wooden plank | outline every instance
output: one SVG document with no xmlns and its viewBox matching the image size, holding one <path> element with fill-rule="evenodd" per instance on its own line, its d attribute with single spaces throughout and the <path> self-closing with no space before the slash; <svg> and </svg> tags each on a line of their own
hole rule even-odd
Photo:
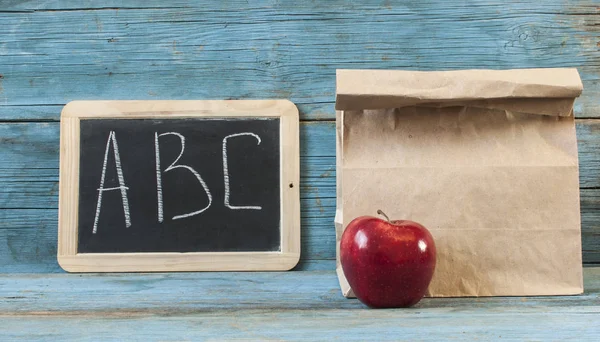
<svg viewBox="0 0 600 342">
<path fill-rule="evenodd" d="M 444 340 L 449 338 L 474 339 L 592 340 L 600 334 L 599 315 L 600 272 L 598 268 L 587 268 L 584 273 L 586 292 L 580 296 L 467 298 L 445 298 L 423 299 L 416 307 L 409 309 L 369 310 L 357 300 L 342 298 L 334 271 L 271 273 L 203 273 L 144 275 L 88 275 L 84 277 L 71 275 L 32 275 L 0 277 L 0 319 L 4 324 L 0 335 L 4 340 L 44 338 L 89 340 L 152 339 L 164 340 L 233 339 L 322 340 L 345 339 L 369 340 L 376 336 L 378 340 Z"/>
<path fill-rule="evenodd" d="M 577 120 L 576 125 L 578 145 L 580 172 L 580 186 L 583 188 L 600 188 L 600 153 L 597 152 L 600 151 L 600 124 L 599 120 L 589 120 Z"/>
<path fill-rule="evenodd" d="M 9 0 L 3 6 L 3 12 L 34 12 L 57 11 L 107 11 L 116 9 L 125 10 L 134 10 L 139 11 L 157 9 L 181 9 L 200 8 L 201 6 L 187 0 L 171 0 L 166 5 L 164 1 L 156 0 L 129 0 L 125 3 L 121 0 L 106 0 L 99 3 L 94 1 L 68 0 L 41 0 L 37 1 Z M 593 2 L 577 1 L 573 6 L 565 8 L 561 2 L 544 4 L 547 11 L 543 13 L 553 13 L 560 10 L 562 14 L 584 14 L 593 11 L 596 7 Z M 259 1 L 234 1 L 227 4 L 223 4 L 219 7 L 213 4 L 216 9 L 227 10 L 234 4 L 240 4 L 247 8 L 269 8 L 287 5 L 275 2 Z M 373 1 L 367 3 L 370 10 L 380 9 L 385 10 L 392 10 L 400 5 L 392 1 L 388 3 Z M 328 8 L 336 8 L 341 4 L 348 4 L 343 0 L 333 0 L 332 3 L 338 5 L 337 7 L 326 4 L 305 5 L 301 8 L 314 8 L 322 10 Z M 524 11 L 528 10 L 534 13 L 539 9 L 529 4 L 523 4 L 513 0 L 509 5 L 513 8 Z M 472 8 L 477 9 L 483 6 L 501 7 L 498 2 L 489 0 L 472 1 Z M 434 6 L 430 11 L 437 12 L 448 10 L 464 10 L 463 4 L 447 4 L 441 10 Z M 413 6 L 410 8 L 429 7 L 425 4 L 400 2 L 406 6 Z M 438 4 L 438 0 L 431 3 Z M 348 10 L 357 8 L 353 6 Z"/>
<path fill-rule="evenodd" d="M 157 273 L 86 274 L 85 276 L 68 274 L 15 274 L 1 275 L 0 302 L 0 317 L 36 315 L 69 315 L 102 316 L 115 310 L 134 316 L 154 316 L 169 312 L 173 314 L 188 314 L 200 311 L 207 312 L 223 310 L 294 310 L 353 309 L 366 308 L 357 299 L 345 299 L 341 294 L 335 270 L 321 271 L 285 272 L 223 272 Z M 416 306 L 416 311 L 434 309 L 450 309 L 456 312 L 474 310 L 479 312 L 500 310 L 504 313 L 517 313 L 524 309 L 543 310 L 573 308 L 587 309 L 600 312 L 600 272 L 598 267 L 584 268 L 585 294 L 574 296 L 559 296 L 515 297 L 447 298 L 426 298 Z M 384 312 L 388 310 L 372 310 Z"/>
<path fill-rule="evenodd" d="M 4 160 L 0 168 L 0 179 L 4 179 L 18 183 L 20 179 L 24 181 L 45 180 L 50 178 L 53 171 L 57 176 L 58 168 L 58 134 L 59 128 L 57 123 L 0 123 L 0 138 L 4 147 L 0 152 L 0 159 Z M 301 175 L 303 183 L 308 187 L 309 192 L 316 192 L 315 188 L 327 187 L 327 191 L 320 190 L 321 194 L 335 189 L 335 123 L 331 121 L 301 122 L 301 144 Z M 578 142 L 580 165 L 580 184 L 582 188 L 593 188 L 600 187 L 600 156 L 597 152 L 600 147 L 600 120 L 576 120 L 577 126 Z M 0 189 L 0 196 L 4 193 L 6 189 Z M 312 185 L 306 182 L 317 182 Z M 0 197 L 0 204 L 4 200 Z"/>
<path fill-rule="evenodd" d="M 64 104 L 58 105 L 24 105 L 4 106 L 0 106 L 0 121 L 57 121 L 60 119 L 60 113 Z"/>
<path fill-rule="evenodd" d="M 55 118 L 47 109 L 23 114 L 18 106 L 40 105 L 44 106 L 60 105 L 75 99 L 236 99 L 289 98 L 298 104 L 303 119 L 332 119 L 335 88 L 335 68 L 418 69 L 423 70 L 476 68 L 579 67 L 586 90 L 575 108 L 579 117 L 599 117 L 600 78 L 597 71 L 600 52 L 597 47 L 600 17 L 598 6 L 587 0 L 564 2 L 511 3 L 509 7 L 502 1 L 478 0 L 464 6 L 445 1 L 387 3 L 371 0 L 358 3 L 328 2 L 317 5 L 309 2 L 229 1 L 225 3 L 208 1 L 181 1 L 169 2 L 136 0 L 123 4 L 114 0 L 95 7 L 88 2 L 74 1 L 9 2 L 0 13 L 2 42 L 0 89 L 0 119 Z"/>
<path fill-rule="evenodd" d="M 0 158 L 3 162 L 1 168 L 4 169 L 22 169 L 20 171 L 40 169 L 53 169 L 58 170 L 59 140 L 59 125 L 55 122 L 49 123 L 22 123 L 14 124 L 0 123 L 0 142 L 3 146 L 0 150 Z"/>
<path fill-rule="evenodd" d="M 62 104 L 48 105 L 4 105 L 0 104 L 0 122 L 14 122 L 49 121 L 59 121 L 62 108 L 67 103 L 60 103 Z M 310 113 L 310 120 L 316 120 L 335 119 L 333 97 L 331 101 L 324 103 L 302 103 L 297 105 L 302 107 L 304 113 Z"/>
<path fill-rule="evenodd" d="M 581 192 L 581 213 L 582 235 L 583 262 L 591 264 L 600 264 L 600 189 L 583 189 Z"/>
<path fill-rule="evenodd" d="M 50 191 L 54 184 L 39 185 L 39 191 L 32 185 L 31 191 L 26 191 L 31 181 L 50 180 L 53 172 L 57 176 L 58 168 L 58 123 L 25 123 L 11 124 L 0 124 L 0 135 L 3 146 L 0 156 L 4 163 L 0 167 L 0 178 L 13 183 L 14 188 L 0 188 L 0 207 L 9 202 L 14 205 L 39 207 L 39 203 L 49 203 L 45 208 L 56 208 L 55 203 L 46 201 L 55 201 L 54 193 Z M 330 121 L 322 122 L 302 122 L 301 127 L 301 181 L 306 193 L 321 193 L 331 197 L 335 197 L 335 123 Z M 577 120 L 577 127 L 580 167 L 580 185 L 583 189 L 600 187 L 600 156 L 597 152 L 600 147 L 600 120 Z M 31 199 L 36 204 L 26 204 L 26 198 L 22 203 L 13 201 L 15 197 L 25 197 L 36 196 Z M 37 198 L 38 192 L 41 197 L 45 194 L 51 196 L 46 198 Z"/>
<path fill-rule="evenodd" d="M 28 192 L 26 188 L 19 188 L 19 183 L 26 182 L 20 186 L 25 186 L 33 181 L 57 180 L 58 164 L 58 123 L 27 123 L 11 124 L 5 123 L 0 125 L 0 138 L 4 147 L 0 152 L 0 158 L 4 161 L 0 168 L 0 178 L 8 182 L 14 182 L 15 189 L 6 188 L 0 189 L 0 206 L 13 198 L 7 199 L 2 195 L 8 192 L 14 192 L 14 196 L 29 196 L 38 192 L 32 184 L 32 191 Z M 335 190 L 335 123 L 330 121 L 322 122 L 302 122 L 301 127 L 301 172 L 302 182 L 306 187 L 308 193 L 330 193 Z M 595 120 L 577 120 L 577 129 L 580 164 L 580 187 L 585 188 L 593 188 L 600 187 L 600 156 L 597 152 L 600 148 L 600 122 Z M 39 192 L 48 194 L 52 198 L 40 198 L 41 203 L 53 203 L 44 201 L 55 201 L 54 193 L 49 190 L 55 185 L 38 185 L 42 187 Z M 48 204 L 47 208 L 54 208 L 56 204 Z M 53 173 L 57 177 L 52 179 Z"/>
<path fill-rule="evenodd" d="M 23 209 L 7 210 L 0 210 L 0 273 L 18 273 L 37 272 L 44 273 L 60 271 L 56 258 L 57 252 L 57 209 Z"/>
<path fill-rule="evenodd" d="M 297 310 L 280 312 L 272 310 L 231 312 L 199 313 L 177 316 L 167 313 L 161 317 L 126 317 L 127 313 L 122 314 L 115 312 L 104 317 L 69 316 L 13 317 L 1 319 L 5 327 L 0 333 L 0 338 L 6 341 L 66 340 L 87 341 L 221 341 L 240 340 L 263 341 L 329 341 L 333 340 L 352 341 L 419 341 L 474 340 L 493 341 L 497 340 L 568 341 L 595 341 L 600 333 L 598 327 L 597 310 L 565 308 L 561 310 L 527 310 L 509 315 L 502 315 L 495 312 L 481 313 L 474 310 L 463 312 L 454 312 L 450 309 L 437 310 L 433 312 L 414 310 L 395 311 L 385 310 L 325 310 L 321 311 Z"/>
</svg>

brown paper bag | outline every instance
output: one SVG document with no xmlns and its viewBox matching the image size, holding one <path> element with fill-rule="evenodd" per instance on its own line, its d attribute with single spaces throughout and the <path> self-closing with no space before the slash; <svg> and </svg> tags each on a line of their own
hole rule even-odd
<svg viewBox="0 0 600 342">
<path fill-rule="evenodd" d="M 344 228 L 353 218 L 363 215 L 376 215 L 377 208 L 385 211 L 390 218 L 414 220 L 426 226 L 434 237 L 437 248 L 437 266 L 428 294 L 435 297 L 458 296 L 500 296 L 578 294 L 583 292 L 577 145 L 573 114 L 574 99 L 581 94 L 582 85 L 576 69 L 529 69 L 500 71 L 482 70 L 427 72 L 377 70 L 337 70 L 337 192 L 336 232 L 338 249 L 337 271 L 344 296 L 353 296 L 339 263 L 339 241 Z"/>
</svg>

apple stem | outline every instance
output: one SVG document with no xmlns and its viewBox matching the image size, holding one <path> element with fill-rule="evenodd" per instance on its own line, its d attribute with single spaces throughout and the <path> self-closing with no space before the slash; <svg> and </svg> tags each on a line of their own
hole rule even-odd
<svg viewBox="0 0 600 342">
<path fill-rule="evenodd" d="M 377 214 L 384 216 L 387 221 L 390 222 L 391 222 L 389 218 L 383 211 L 378 209 L 377 212 Z"/>
</svg>

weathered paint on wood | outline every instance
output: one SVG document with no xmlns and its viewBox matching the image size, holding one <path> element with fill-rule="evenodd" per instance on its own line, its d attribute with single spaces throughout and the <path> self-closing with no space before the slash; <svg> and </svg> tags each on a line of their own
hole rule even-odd
<svg viewBox="0 0 600 342">
<path fill-rule="evenodd" d="M 5 186 L 0 189 L 0 230 L 0 252 L 0 272 L 55 272 L 60 271 L 56 263 L 56 232 L 58 163 L 58 125 L 54 123 L 20 123 L 16 124 L 0 124 L 0 132 L 6 148 L 0 150 L 0 157 L 4 162 L 0 169 L 0 178 Z M 334 134 L 335 126 L 332 121 L 318 122 L 304 122 L 301 126 L 301 160 L 302 176 L 301 181 L 302 213 L 302 256 L 301 269 L 310 269 L 321 266 L 311 260 L 331 260 L 335 258 L 335 236 L 332 223 L 335 212 L 335 157 Z M 600 155 L 596 152 L 600 146 L 600 136 L 597 132 L 600 122 L 593 120 L 578 120 L 578 127 L 580 156 L 582 168 L 581 180 L 582 190 L 582 224 L 584 263 L 600 263 L 600 191 L 596 188 L 600 186 L 599 161 Z"/>
<path fill-rule="evenodd" d="M 466 298 L 447 298 L 423 299 L 416 307 L 408 309 L 368 310 L 358 300 L 342 298 L 334 271 L 271 273 L 221 273 L 90 275 L 6 275 L 0 277 L 0 320 L 4 323 L 0 335 L 3 340 L 44 338 L 55 340 L 193 340 L 216 338 L 220 340 L 240 338 L 256 340 L 421 340 L 436 341 L 454 338 L 462 340 L 480 339 L 487 340 L 505 339 L 558 340 L 594 340 L 600 333 L 598 318 L 600 314 L 600 268 L 585 268 L 585 292 L 582 296 Z"/>
<path fill-rule="evenodd" d="M 12 316 L 31 315 L 45 311 L 50 315 L 99 315 L 119 309 L 121 314 L 135 316 L 154 316 L 168 313 L 183 314 L 221 310 L 246 310 L 361 309 L 366 307 L 355 299 L 347 299 L 342 296 L 334 270 L 294 272 L 224 272 L 92 274 L 24 274 L 0 275 L 0 318 Z M 428 298 L 419 303 L 415 309 L 444 309 L 458 311 L 489 309 L 515 313 L 525 309 L 559 309 L 571 306 L 600 312 L 600 267 L 584 268 L 584 294 L 575 296 L 501 297 L 459 298 Z M 384 312 L 389 310 L 374 310 Z"/>
<path fill-rule="evenodd" d="M 0 168 L 0 179 L 4 179 L 8 182 L 48 181 L 52 180 L 52 175 L 57 175 L 59 150 L 58 123 L 49 122 L 47 123 L 0 123 L 0 141 L 3 147 L 0 151 L 0 159 L 4 161 Z M 301 166 L 304 167 L 301 176 L 305 178 L 305 185 L 311 187 L 318 187 L 325 186 L 327 190 L 318 190 L 322 193 L 335 189 L 335 123 L 330 121 L 301 122 Z M 580 187 L 585 188 L 600 188 L 600 156 L 597 152 L 600 148 L 600 120 L 588 119 L 586 120 L 577 120 L 577 125 L 580 171 Z M 6 207 L 6 199 L 0 198 L 0 207 Z M 5 193 L 6 189 L 0 189 L 0 196 Z M 54 208 L 56 205 L 45 205 L 46 208 Z M 317 189 L 309 188 L 309 192 L 317 192 Z"/>
<path fill-rule="evenodd" d="M 225 341 L 239 340 L 262 341 L 443 341 L 449 340 L 468 341 L 472 340 L 491 341 L 596 341 L 600 333 L 597 317 L 599 310 L 577 309 L 564 309 L 552 310 L 528 310 L 502 315 L 495 311 L 489 312 L 474 310 L 459 312 L 449 309 L 425 311 L 419 310 L 393 311 L 371 310 L 359 312 L 345 309 L 317 310 L 297 310 L 225 311 L 206 313 L 195 313 L 181 316 L 170 314 L 158 317 L 138 317 L 128 318 L 126 313 L 113 312 L 102 317 L 37 315 L 32 317 L 13 317 L 0 319 L 5 327 L 0 333 L 2 340 L 45 341 L 70 340 L 81 341 Z"/>
<path fill-rule="evenodd" d="M 338 0 L 325 2 L 264 0 L 215 2 L 211 1 L 121 1 L 112 0 L 97 6 L 88 1 L 4 1 L 0 12 L 1 118 L 11 118 L 19 108 L 6 107 L 40 105 L 33 118 L 48 118 L 47 106 L 60 105 L 74 99 L 158 99 L 289 98 L 297 103 L 304 119 L 332 119 L 336 68 L 399 68 L 424 70 L 474 68 L 579 67 L 586 89 L 575 110 L 580 117 L 597 117 L 599 112 L 598 38 L 600 18 L 597 4 L 590 0 L 539 2 L 510 2 L 483 0 L 466 2 L 430 1 L 362 1 L 358 3 Z"/>
<path fill-rule="evenodd" d="M 358 301 L 341 298 L 334 272 L 335 240 L 332 222 L 335 208 L 335 158 L 334 119 L 335 68 L 362 68 L 426 70 L 476 68 L 578 67 L 586 87 L 574 110 L 577 118 L 600 118 L 600 85 L 599 62 L 600 4 L 592 0 L 527 2 L 482 0 L 468 1 L 303 1 L 253 0 L 211 1 L 107 0 L 99 2 L 75 0 L 1 1 L 0 7 L 0 120 L 0 180 L 0 308 L 0 340 L 198 340 L 202 339 L 307 340 L 421 340 L 470 339 L 595 340 L 600 334 L 600 268 L 585 268 L 585 295 L 573 297 L 426 299 L 416 308 L 407 310 L 366 310 Z M 290 98 L 298 105 L 304 122 L 301 127 L 302 262 L 297 269 L 304 272 L 260 273 L 77 275 L 47 273 L 61 272 L 56 263 L 58 144 L 58 118 L 63 104 L 74 99 L 224 99 Z M 600 120 L 580 120 L 577 125 L 580 160 L 584 262 L 600 264 Z"/>
</svg>

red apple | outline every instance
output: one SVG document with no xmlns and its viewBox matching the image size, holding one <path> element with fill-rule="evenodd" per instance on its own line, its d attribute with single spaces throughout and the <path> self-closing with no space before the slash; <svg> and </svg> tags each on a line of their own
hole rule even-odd
<svg viewBox="0 0 600 342">
<path fill-rule="evenodd" d="M 415 222 L 407 220 L 396 220 L 390 221 L 383 212 L 379 211 L 387 220 L 369 216 L 358 217 L 349 223 L 342 236 L 340 247 L 341 263 L 345 277 L 359 300 L 368 306 L 376 308 L 397 307 L 408 307 L 417 304 L 425 294 L 433 275 L 436 262 L 436 250 L 432 236 L 425 227 Z"/>
</svg>

